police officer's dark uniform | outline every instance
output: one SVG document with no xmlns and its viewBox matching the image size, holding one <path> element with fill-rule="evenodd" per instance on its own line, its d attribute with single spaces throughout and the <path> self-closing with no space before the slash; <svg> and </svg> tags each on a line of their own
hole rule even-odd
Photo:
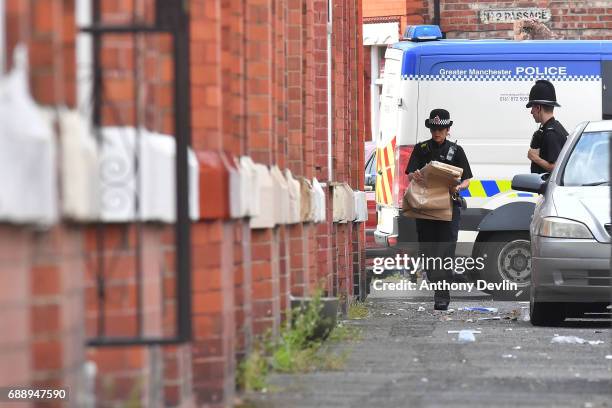
<svg viewBox="0 0 612 408">
<path fill-rule="evenodd" d="M 535 149 L 540 149 L 539 156 L 544 160 L 550 163 L 555 163 L 563 146 L 567 139 L 568 133 L 561 123 L 552 117 L 545 123 L 540 125 L 539 129 L 534 133 L 530 144 L 530 148 Z M 553 85 L 549 81 L 543 80 L 538 80 L 531 90 L 529 97 L 529 101 L 526 106 L 529 109 L 533 104 L 560 107 L 556 99 L 556 93 Z M 532 161 L 531 168 L 531 173 L 543 173 L 550 172 Z"/>
<path fill-rule="evenodd" d="M 459 227 L 461 201 L 460 197 L 454 197 L 452 222 L 416 218 L 417 233 L 421 251 L 426 257 L 454 257 Z M 472 174 L 468 160 L 462 147 L 446 139 L 440 145 L 433 139 L 416 144 L 405 171 L 406 175 L 421 169 L 432 160 L 449 164 L 463 169 L 461 181 L 472 178 Z M 449 128 L 454 123 L 450 119 L 450 113 L 443 109 L 435 109 L 430 112 L 430 117 L 425 122 L 426 128 Z M 448 291 L 436 291 L 434 296 L 435 308 L 445 310 L 450 302 L 450 295 Z M 452 271 L 443 270 L 439 271 L 428 271 L 428 279 L 432 282 L 444 280 L 451 283 L 452 277 Z"/>
</svg>

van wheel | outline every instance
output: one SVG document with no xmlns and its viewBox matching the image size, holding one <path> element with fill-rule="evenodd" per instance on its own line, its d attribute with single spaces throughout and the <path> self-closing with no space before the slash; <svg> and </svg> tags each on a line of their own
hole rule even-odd
<svg viewBox="0 0 612 408">
<path fill-rule="evenodd" d="M 480 274 L 482 279 L 489 283 L 501 283 L 505 281 L 517 284 L 517 290 L 488 290 L 484 291 L 491 294 L 500 299 L 528 300 L 530 291 L 531 263 L 531 251 L 529 233 L 527 231 L 497 232 L 491 234 L 486 241 L 476 243 L 475 256 L 485 258 L 484 267 Z"/>
<path fill-rule="evenodd" d="M 554 326 L 560 324 L 565 320 L 566 314 L 565 304 L 558 302 L 538 302 L 532 294 L 530 297 L 530 321 L 533 326 Z"/>
</svg>

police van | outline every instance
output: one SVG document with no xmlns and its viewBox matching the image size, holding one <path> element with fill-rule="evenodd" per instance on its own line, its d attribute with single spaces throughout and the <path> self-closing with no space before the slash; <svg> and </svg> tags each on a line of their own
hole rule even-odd
<svg viewBox="0 0 612 408">
<path fill-rule="evenodd" d="M 490 282 L 512 281 L 522 288 L 529 285 L 531 263 L 530 258 L 529 226 L 537 195 L 510 190 L 513 175 L 531 171 L 527 153 L 533 133 L 538 127 L 525 106 L 532 86 L 537 79 L 547 79 L 555 85 L 558 101 L 562 107 L 555 109 L 554 115 L 570 133 L 579 122 L 612 118 L 612 41 L 573 41 L 445 40 L 438 26 L 413 26 L 407 30 L 404 40 L 389 47 L 386 51 L 380 109 L 380 131 L 377 137 L 376 169 L 376 195 L 378 223 L 374 238 L 379 244 L 390 245 L 416 241 L 414 220 L 400 215 L 402 198 L 408 182 L 405 170 L 415 144 L 430 139 L 431 135 L 423 123 L 432 109 L 443 108 L 449 111 L 454 122 L 448 138 L 464 148 L 474 176 L 468 190 L 461 192 L 467 203 L 467 209 L 462 210 L 457 255 L 474 256 L 487 253 L 486 267 L 479 275 Z"/>
</svg>

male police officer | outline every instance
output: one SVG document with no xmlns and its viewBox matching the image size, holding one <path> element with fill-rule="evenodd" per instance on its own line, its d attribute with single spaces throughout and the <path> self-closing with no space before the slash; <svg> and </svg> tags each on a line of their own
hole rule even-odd
<svg viewBox="0 0 612 408">
<path fill-rule="evenodd" d="M 528 102 L 526 107 L 531 109 L 531 113 L 536 123 L 540 123 L 540 127 L 533 135 L 528 153 L 528 157 L 531 161 L 531 173 L 544 173 L 552 171 L 559 154 L 567 139 L 568 133 L 559 121 L 554 118 L 554 107 L 560 107 L 556 99 L 556 93 L 553 84 L 545 80 L 538 80 L 531 89 Z"/>
<path fill-rule="evenodd" d="M 416 219 L 417 234 L 422 253 L 427 257 L 441 257 L 443 262 L 446 257 L 454 257 L 459 225 L 461 203 L 458 194 L 461 190 L 468 188 L 472 175 L 469 163 L 463 149 L 455 143 L 446 140 L 453 122 L 447 109 L 433 109 L 424 125 L 431 130 L 432 139 L 416 145 L 409 161 L 406 172 L 410 181 L 419 183 L 423 182 L 423 177 L 420 171 L 426 164 L 433 160 L 442 162 L 462 168 L 463 172 L 460 183 L 452 188 L 453 202 L 453 214 L 451 222 L 425 219 Z M 434 310 L 447 310 L 450 299 L 450 293 L 446 290 L 435 291 L 434 300 Z M 428 278 L 432 282 L 437 282 L 445 280 L 450 283 L 452 276 L 452 270 L 429 270 Z"/>
</svg>

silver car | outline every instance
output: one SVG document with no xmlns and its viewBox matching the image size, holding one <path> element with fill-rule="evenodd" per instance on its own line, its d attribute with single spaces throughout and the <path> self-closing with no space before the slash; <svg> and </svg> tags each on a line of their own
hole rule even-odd
<svg viewBox="0 0 612 408">
<path fill-rule="evenodd" d="M 542 194 L 535 208 L 530 228 L 532 262 L 530 308 L 531 321 L 533 325 L 545 325 L 561 323 L 566 317 L 572 317 L 584 312 L 605 309 L 611 298 L 611 283 L 610 260 L 611 256 L 610 175 L 610 140 L 612 136 L 612 120 L 589 122 L 578 125 L 568 139 L 558 158 L 556 166 L 551 174 L 528 174 L 515 176 L 512 182 L 512 189 L 535 192 Z"/>
</svg>

